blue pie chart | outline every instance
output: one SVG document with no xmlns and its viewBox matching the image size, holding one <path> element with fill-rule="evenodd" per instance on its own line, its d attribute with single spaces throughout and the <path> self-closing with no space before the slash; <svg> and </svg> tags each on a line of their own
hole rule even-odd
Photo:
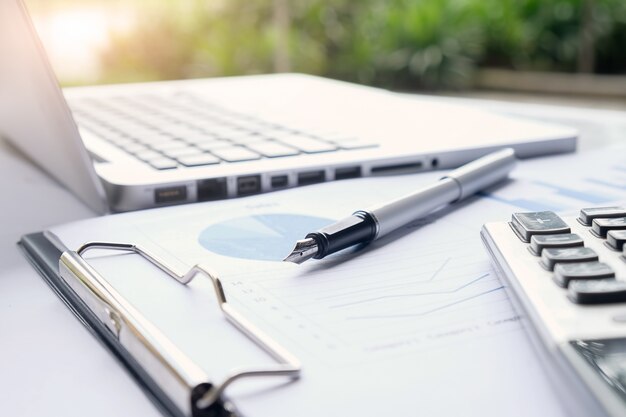
<svg viewBox="0 0 626 417">
<path fill-rule="evenodd" d="M 201 232 L 198 239 L 201 246 L 213 253 L 229 257 L 268 261 L 281 261 L 293 248 L 296 241 L 303 238 L 309 233 L 332 223 L 331 219 L 313 216 L 275 213 L 277 214 L 262 214 L 235 218 L 210 225 Z"/>
</svg>

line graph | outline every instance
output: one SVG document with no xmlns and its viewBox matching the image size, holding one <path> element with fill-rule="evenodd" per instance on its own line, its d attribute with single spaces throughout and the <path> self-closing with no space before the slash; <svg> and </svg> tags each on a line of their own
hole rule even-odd
<svg viewBox="0 0 626 417">
<path fill-rule="evenodd" d="M 373 354 L 380 355 L 394 354 L 409 349 L 429 349 L 466 338 L 504 329 L 518 328 L 516 314 L 511 308 L 503 286 L 491 269 L 489 262 L 477 246 L 473 235 L 465 235 L 457 230 L 457 240 L 452 242 L 445 239 L 415 239 L 412 245 L 385 245 L 382 256 L 355 258 L 347 265 L 332 266 L 332 274 L 322 269 L 309 271 L 291 280 L 285 279 L 274 272 L 269 272 L 238 288 L 241 294 L 256 301 L 254 311 L 258 316 L 262 316 L 294 340 L 317 352 L 326 350 L 333 353 L 329 357 L 345 362 L 364 360 Z"/>
<path fill-rule="evenodd" d="M 408 314 L 387 315 L 385 316 L 381 315 L 375 316 L 364 316 L 348 317 L 349 320 L 368 319 L 376 319 L 397 318 L 418 317 L 427 315 L 462 303 L 492 292 L 500 290 L 504 288 L 504 286 L 500 286 L 493 289 L 482 292 L 459 300 L 454 302 L 443 305 L 439 307 L 424 311 L 420 313 Z"/>
<path fill-rule="evenodd" d="M 391 299 L 395 298 L 416 297 L 432 295 L 452 294 L 457 292 L 473 284 L 490 275 L 487 273 L 460 286 L 450 290 L 433 291 L 429 292 L 412 293 L 398 294 L 386 295 L 365 299 L 342 304 L 334 305 L 328 308 L 339 308 L 383 300 Z"/>
<path fill-rule="evenodd" d="M 371 292 L 372 290 L 383 289 L 387 289 L 397 287 L 406 287 L 407 285 L 418 284 L 433 281 L 437 276 L 445 267 L 452 258 L 447 258 L 442 264 L 427 280 L 423 281 L 413 282 L 415 281 L 405 282 L 393 285 L 387 285 L 375 287 L 369 287 L 365 289 L 357 290 L 353 290 L 347 293 L 343 293 L 335 294 L 329 296 L 321 297 L 317 298 L 318 301 L 331 299 L 337 297 L 348 296 L 346 295 L 352 296 L 355 294 L 366 292 Z"/>
</svg>

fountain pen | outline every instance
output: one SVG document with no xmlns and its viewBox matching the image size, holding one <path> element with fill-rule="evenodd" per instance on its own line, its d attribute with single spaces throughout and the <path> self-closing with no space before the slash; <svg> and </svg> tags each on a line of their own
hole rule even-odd
<svg viewBox="0 0 626 417">
<path fill-rule="evenodd" d="M 283 260 L 300 264 L 312 258 L 321 259 L 333 253 L 358 244 L 366 244 L 383 236 L 446 205 L 460 201 L 506 178 L 515 165 L 516 161 L 514 150 L 509 147 L 482 157 L 452 171 L 438 181 L 415 192 L 387 203 L 365 210 L 358 210 L 350 216 L 314 232 L 307 234 L 304 239 L 297 241 L 293 251 Z"/>
</svg>

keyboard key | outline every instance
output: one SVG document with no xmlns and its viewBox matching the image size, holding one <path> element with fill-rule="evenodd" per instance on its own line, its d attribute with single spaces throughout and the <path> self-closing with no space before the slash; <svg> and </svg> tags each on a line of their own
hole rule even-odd
<svg viewBox="0 0 626 417">
<path fill-rule="evenodd" d="M 358 141 L 360 139 L 357 137 L 352 135 L 348 135 L 337 132 L 326 132 L 319 130 L 315 130 L 311 131 L 308 131 L 309 134 L 313 134 L 314 136 L 323 140 L 340 144 L 346 142 Z"/>
<path fill-rule="evenodd" d="M 133 155 L 139 159 L 143 161 L 148 161 L 162 158 L 163 156 L 162 154 L 152 150 L 144 150 L 146 151 L 139 152 Z"/>
<path fill-rule="evenodd" d="M 607 218 L 626 217 L 626 208 L 622 207 L 595 207 L 593 208 L 583 208 L 580 212 L 578 220 L 583 224 L 587 226 L 591 226 L 594 219 L 599 218 Z"/>
<path fill-rule="evenodd" d="M 555 266 L 554 271 L 553 280 L 560 286 L 566 289 L 572 280 L 594 280 L 599 279 L 614 278 L 615 274 L 611 267 L 604 263 L 596 262 L 585 262 L 581 263 L 560 263 Z"/>
<path fill-rule="evenodd" d="M 601 280 L 578 280 L 570 282 L 568 293 L 568 297 L 573 302 L 579 304 L 598 304 L 626 302 L 626 282 L 613 279 L 603 279 Z"/>
<path fill-rule="evenodd" d="M 220 160 L 216 157 L 210 154 L 205 153 L 203 154 L 194 155 L 188 156 L 183 156 L 178 158 L 178 161 L 182 164 L 188 167 L 211 165 L 220 163 Z"/>
<path fill-rule="evenodd" d="M 128 143 L 123 145 L 119 145 L 123 150 L 129 153 L 134 154 L 144 151 L 148 150 L 148 149 L 145 145 L 134 142 L 135 143 Z"/>
<path fill-rule="evenodd" d="M 186 141 L 191 141 L 190 139 L 207 135 L 195 129 L 185 125 L 179 125 L 181 126 L 166 128 L 168 129 L 160 129 L 167 135 L 176 138 L 183 139 Z"/>
<path fill-rule="evenodd" d="M 185 138 L 185 141 L 189 143 L 196 144 L 211 142 L 218 142 L 221 140 L 210 134 L 197 132 L 196 133 L 192 135 Z"/>
<path fill-rule="evenodd" d="M 626 230 L 626 217 L 622 217 L 618 218 L 604 218 L 594 219 L 592 223 L 592 233 L 599 237 L 605 238 L 609 230 Z"/>
<path fill-rule="evenodd" d="M 148 161 L 148 164 L 152 166 L 154 168 L 159 170 L 172 169 L 176 168 L 178 165 L 176 162 L 168 158 L 163 157 L 161 158 L 155 159 Z"/>
<path fill-rule="evenodd" d="M 541 212 L 521 213 L 516 213 L 512 215 L 512 221 L 510 224 L 524 242 L 528 242 L 533 235 L 559 234 L 564 233 L 570 233 L 570 229 L 564 221 L 553 212 L 549 211 L 545 211 Z"/>
<path fill-rule="evenodd" d="M 234 146 L 229 147 L 225 147 L 217 149 L 210 151 L 215 155 L 224 160 L 230 162 L 235 162 L 251 160 L 259 159 L 260 155 L 252 151 L 242 147 Z"/>
<path fill-rule="evenodd" d="M 176 159 L 180 157 L 187 156 L 198 155 L 203 153 L 204 152 L 199 149 L 194 147 L 183 147 L 185 148 L 181 148 L 162 151 L 165 155 L 174 159 Z"/>
<path fill-rule="evenodd" d="M 541 262 L 546 269 L 552 271 L 557 263 L 567 263 L 590 262 L 598 261 L 598 256 L 596 252 L 589 248 L 582 247 L 578 248 L 566 248 L 562 249 L 554 248 L 543 249 Z"/>
<path fill-rule="evenodd" d="M 229 138 L 230 141 L 235 143 L 236 144 L 246 145 L 252 143 L 260 142 L 265 140 L 265 138 L 261 136 L 255 134 L 249 133 L 242 133 L 242 134 L 234 136 Z"/>
<path fill-rule="evenodd" d="M 104 137 L 105 140 L 119 147 L 129 146 L 131 145 L 135 145 L 139 143 L 132 139 L 131 138 L 116 134 L 108 137 Z"/>
<path fill-rule="evenodd" d="M 221 126 L 217 126 L 209 128 L 207 127 L 201 129 L 206 133 L 211 135 L 217 138 L 224 139 L 230 139 L 231 137 L 235 137 L 242 134 L 241 130 L 229 127 Z"/>
<path fill-rule="evenodd" d="M 248 148 L 266 157 L 271 158 L 278 157 L 295 155 L 299 154 L 299 151 L 276 142 L 268 141 L 259 142 L 247 144 Z"/>
<path fill-rule="evenodd" d="M 334 151 L 338 149 L 336 145 L 325 142 L 320 141 L 309 137 L 298 135 L 289 135 L 291 136 L 286 136 L 280 139 L 280 142 L 288 146 L 293 147 L 302 151 L 306 153 L 318 153 Z"/>
<path fill-rule="evenodd" d="M 347 141 L 339 143 L 340 148 L 346 150 L 353 150 L 370 148 L 374 148 L 379 146 L 377 143 L 373 142 L 368 142 L 360 140 L 354 140 L 352 141 Z"/>
<path fill-rule="evenodd" d="M 229 141 L 221 140 L 213 140 L 215 141 L 211 141 L 202 143 L 197 143 L 196 146 L 197 147 L 205 151 L 211 151 L 226 147 L 229 148 L 233 146 L 233 143 Z"/>
<path fill-rule="evenodd" d="M 606 243 L 612 248 L 621 251 L 625 247 L 626 239 L 626 230 L 612 230 L 607 233 L 607 239 Z"/>
<path fill-rule="evenodd" d="M 171 136 L 159 133 L 151 133 L 153 134 L 134 135 L 130 134 L 134 138 L 139 142 L 145 144 L 149 146 L 154 146 L 167 143 L 171 143 L 175 141 Z"/>
<path fill-rule="evenodd" d="M 294 133 L 291 131 L 280 128 L 279 128 L 273 127 L 275 128 L 269 128 L 265 130 L 262 132 L 257 132 L 261 135 L 269 139 L 273 139 L 280 140 L 293 135 Z"/>
<path fill-rule="evenodd" d="M 171 138 L 169 142 L 158 143 L 156 144 L 151 144 L 150 147 L 156 150 L 161 151 L 168 151 L 176 149 L 182 149 L 190 147 L 184 142 L 172 139 Z"/>
<path fill-rule="evenodd" d="M 580 247 L 584 246 L 584 242 L 580 236 L 576 234 L 569 233 L 567 234 L 543 235 L 535 235 L 530 238 L 530 249 L 533 254 L 537 255 L 541 255 L 542 250 L 545 248 L 557 248 Z"/>
</svg>

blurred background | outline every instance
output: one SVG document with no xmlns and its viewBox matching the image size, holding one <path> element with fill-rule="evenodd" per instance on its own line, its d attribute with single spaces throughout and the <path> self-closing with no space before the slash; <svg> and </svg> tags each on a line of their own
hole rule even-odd
<svg viewBox="0 0 626 417">
<path fill-rule="evenodd" d="M 459 95 L 475 92 L 512 92 L 582 97 L 601 97 L 626 105 L 626 0 L 205 0 L 25 0 L 62 84 L 66 86 L 75 85 L 160 80 L 293 71 L 313 74 L 404 91 L 451 92 Z"/>
</svg>

